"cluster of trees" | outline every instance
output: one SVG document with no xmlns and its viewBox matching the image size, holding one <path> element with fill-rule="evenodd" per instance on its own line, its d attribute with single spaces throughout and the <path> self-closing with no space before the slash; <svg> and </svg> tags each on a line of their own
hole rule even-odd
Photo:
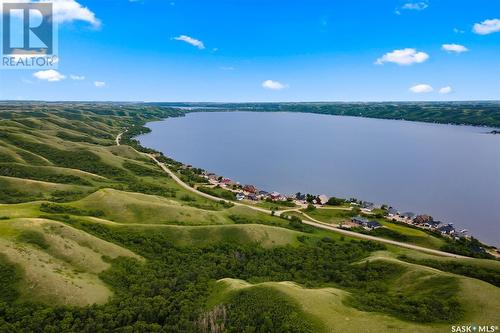
<svg viewBox="0 0 500 333">
<path fill-rule="evenodd" d="M 500 288 L 500 273 L 498 270 L 476 265 L 471 265 L 456 261 L 441 261 L 429 259 L 418 259 L 406 256 L 407 255 L 402 255 L 397 258 L 411 263 L 433 267 L 440 270 L 457 274 L 467 276 L 485 281 L 490 283 Z"/>
<path fill-rule="evenodd" d="M 123 163 L 123 167 L 131 171 L 134 175 L 138 176 L 147 177 L 163 177 L 166 175 L 161 170 L 152 168 L 151 167 L 147 167 L 138 163 L 132 162 L 127 160 Z"/>
<path fill-rule="evenodd" d="M 387 103 L 383 102 L 377 103 L 344 103 L 340 102 L 336 103 L 245 103 L 241 104 L 231 103 L 211 104 L 206 107 L 217 107 L 223 110 L 227 110 L 266 111 L 297 112 L 336 115 L 385 119 L 408 120 L 434 123 L 455 124 L 464 124 L 480 126 L 487 126 L 496 128 L 500 127 L 500 116 L 498 112 L 499 103 L 494 101 L 492 102 L 484 101 L 486 102 L 411 102 Z M 199 113 L 203 109 L 197 109 Z M 204 105 L 196 105 L 199 107 Z"/>
<path fill-rule="evenodd" d="M 53 171 L 41 168 L 31 167 L 31 166 L 15 163 L 0 163 L 0 176 L 15 177 L 17 178 L 28 179 L 66 184 L 81 185 L 92 185 L 88 181 L 80 177 L 73 175 L 54 173 Z"/>
<path fill-rule="evenodd" d="M 470 239 L 466 238 L 455 239 L 445 238 L 446 243 L 441 247 L 441 250 L 448 252 L 462 255 L 476 258 L 489 259 L 494 259 L 494 257 L 490 254 L 485 251 L 484 246 L 480 241 L 472 237 Z"/>
<path fill-rule="evenodd" d="M 262 287 L 258 286 L 236 293 L 227 305 L 227 317 L 225 321 L 225 332 L 230 333 L 253 332 L 259 333 L 276 332 L 311 333 L 315 332 L 314 328 L 314 323 L 307 317 L 296 303 L 284 294 L 271 288 Z"/>
<path fill-rule="evenodd" d="M 42 203 L 40 206 L 40 211 L 47 213 L 56 214 L 64 214 L 84 216 L 89 216 L 100 217 L 105 215 L 102 210 L 87 210 L 68 205 L 63 205 L 52 203 Z"/>
<path fill-rule="evenodd" d="M 219 186 L 212 188 L 204 186 L 201 186 L 197 188 L 199 191 L 210 195 L 228 200 L 236 200 L 236 195 L 234 192 L 224 189 Z"/>
<path fill-rule="evenodd" d="M 376 250 L 383 249 L 381 245 L 369 242 L 351 242 L 320 241 L 307 245 L 282 247 L 267 249 L 253 245 L 220 244 L 204 247 L 177 248 L 168 242 L 159 231 L 119 229 L 66 217 L 64 221 L 95 235 L 129 248 L 148 259 L 145 263 L 128 258 L 119 258 L 111 261 L 112 267 L 99 276 L 116 292 L 114 298 L 105 305 L 78 308 L 14 302 L 10 300 L 0 300 L 0 330 L 12 332 L 27 331 L 59 332 L 64 331 L 139 331 L 194 332 L 198 330 L 196 324 L 206 310 L 205 303 L 209 296 L 211 283 L 217 279 L 228 277 L 244 279 L 252 282 L 273 281 L 295 281 L 310 287 L 333 285 L 345 288 L 352 292 L 354 306 L 361 307 L 369 300 L 370 310 L 393 314 L 403 319 L 418 320 L 412 317 L 415 309 L 438 301 L 432 294 L 422 294 L 404 309 L 400 309 L 400 296 L 391 294 L 389 283 L 403 272 L 401 266 L 384 263 L 353 264 Z M 280 328 L 285 327 L 291 332 L 310 332 L 308 321 L 303 321 L 295 307 L 276 295 L 264 302 L 262 292 L 252 294 L 239 294 L 227 302 L 228 313 L 226 326 L 230 332 L 244 332 L 250 325 L 255 332 L 263 332 L 270 327 Z M 460 307 L 452 306 L 444 313 L 453 319 Z M 15 290 L 15 282 L 7 279 L 5 290 Z M 420 320 L 432 321 L 439 320 L 430 314 Z M 263 304 L 259 311 L 254 307 L 256 303 Z M 253 306 L 255 311 L 248 311 Z"/>
</svg>

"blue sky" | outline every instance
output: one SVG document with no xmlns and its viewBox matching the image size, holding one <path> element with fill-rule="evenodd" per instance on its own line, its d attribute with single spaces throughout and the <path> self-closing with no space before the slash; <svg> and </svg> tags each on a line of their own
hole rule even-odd
<svg viewBox="0 0 500 333">
<path fill-rule="evenodd" d="M 56 18 L 59 14 L 59 48 L 60 60 L 56 73 L 24 70 L 0 70 L 0 99 L 77 100 L 149 101 L 340 101 L 457 100 L 500 100 L 500 0 L 363 1 L 339 0 L 320 1 L 224 0 L 217 1 L 159 0 L 55 0 Z"/>
</svg>

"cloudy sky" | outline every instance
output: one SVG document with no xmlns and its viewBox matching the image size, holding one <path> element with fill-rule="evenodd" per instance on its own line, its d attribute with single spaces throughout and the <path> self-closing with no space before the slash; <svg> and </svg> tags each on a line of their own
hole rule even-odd
<svg viewBox="0 0 500 333">
<path fill-rule="evenodd" d="M 17 70 L 0 70 L 0 99 L 77 100 L 154 101 L 341 101 L 434 100 L 500 100 L 500 0 L 460 0 L 399 1 L 305 0 L 300 1 L 244 0 L 193 1 L 182 0 L 54 0 L 55 18 L 59 25 L 59 48 L 60 60 L 57 69 L 48 71 Z"/>
</svg>

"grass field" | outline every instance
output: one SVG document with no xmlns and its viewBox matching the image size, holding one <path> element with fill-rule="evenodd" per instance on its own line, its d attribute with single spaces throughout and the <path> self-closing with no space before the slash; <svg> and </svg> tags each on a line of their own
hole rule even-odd
<svg viewBox="0 0 500 333">
<path fill-rule="evenodd" d="M 130 251 L 58 222 L 43 219 L 22 218 L 0 221 L 0 252 L 4 254 L 9 261 L 19 265 L 23 272 L 23 279 L 21 283 L 21 300 L 36 300 L 47 304 L 77 305 L 81 306 L 96 303 L 105 303 L 112 294 L 108 287 L 98 278 L 98 274 L 111 266 L 102 257 L 115 258 L 121 256 L 139 259 L 141 258 Z"/>
<path fill-rule="evenodd" d="M 317 220 L 325 223 L 334 224 L 339 224 L 349 222 L 351 218 L 356 214 L 350 210 L 340 209 L 325 209 L 319 208 L 310 211 L 306 210 L 302 210 L 308 215 Z"/>
</svg>

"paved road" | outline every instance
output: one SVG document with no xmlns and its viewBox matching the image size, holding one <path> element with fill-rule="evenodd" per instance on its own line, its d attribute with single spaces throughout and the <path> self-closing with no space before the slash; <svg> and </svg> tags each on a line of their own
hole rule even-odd
<svg viewBox="0 0 500 333">
<path fill-rule="evenodd" d="M 301 220 L 305 224 L 310 225 L 315 227 L 332 231 L 351 237 L 364 239 L 383 243 L 419 251 L 431 254 L 456 258 L 470 258 L 468 257 L 432 249 L 406 243 L 386 239 L 342 229 L 322 222 L 314 219 L 302 212 L 300 212 L 310 220 Z M 232 203 L 237 206 L 243 206 L 264 213 L 269 214 L 273 213 L 269 210 L 254 206 L 222 199 L 197 190 L 185 183 L 164 164 L 157 160 L 156 157 L 151 154 L 143 154 L 150 158 L 176 182 L 185 189 L 191 192 L 211 200 L 222 202 L 220 201 Z M 277 217 L 288 211 L 298 211 L 295 209 L 287 209 L 289 210 L 278 211 L 274 212 Z M 117 145 L 119 145 L 122 132 L 117 136 L 116 141 Z"/>
</svg>

